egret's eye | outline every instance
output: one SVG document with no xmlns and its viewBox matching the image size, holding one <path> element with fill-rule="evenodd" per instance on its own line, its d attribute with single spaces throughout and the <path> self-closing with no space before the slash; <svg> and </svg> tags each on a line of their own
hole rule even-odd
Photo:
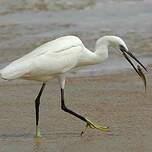
<svg viewBox="0 0 152 152">
<path fill-rule="evenodd" d="M 125 47 L 124 46 L 120 44 L 119 47 L 121 51 L 126 51 Z"/>
</svg>

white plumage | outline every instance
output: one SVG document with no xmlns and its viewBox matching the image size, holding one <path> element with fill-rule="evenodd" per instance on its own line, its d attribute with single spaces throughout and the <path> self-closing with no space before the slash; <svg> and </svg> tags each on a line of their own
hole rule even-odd
<svg viewBox="0 0 152 152">
<path fill-rule="evenodd" d="M 8 79 L 8 80 L 21 78 L 22 79 L 29 79 L 33 80 L 46 81 L 60 74 L 62 74 L 70 70 L 79 66 L 91 64 L 94 64 L 101 60 L 101 57 L 99 60 L 95 53 L 93 53 L 87 49 L 85 47 L 82 42 L 78 37 L 74 36 L 65 36 L 52 41 L 46 43 L 19 59 L 14 61 L 7 66 L 3 69 L 1 71 L 1 77 L 4 79 Z"/>
</svg>

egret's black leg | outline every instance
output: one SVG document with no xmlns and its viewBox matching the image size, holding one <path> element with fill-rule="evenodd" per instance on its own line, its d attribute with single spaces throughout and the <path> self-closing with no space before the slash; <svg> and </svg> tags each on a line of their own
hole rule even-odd
<svg viewBox="0 0 152 152">
<path fill-rule="evenodd" d="M 86 122 L 86 125 L 85 129 L 81 132 L 81 136 L 84 132 L 85 134 L 85 132 L 88 127 L 93 129 L 97 129 L 103 131 L 109 131 L 108 127 L 106 127 L 95 124 L 88 119 L 84 117 L 77 113 L 76 113 L 69 109 L 65 106 L 64 97 L 64 89 L 61 88 L 61 109 L 64 110 L 64 111 L 69 113 L 80 119 L 85 122 Z"/>
<path fill-rule="evenodd" d="M 39 112 L 40 100 L 41 96 L 46 84 L 44 83 L 43 83 L 38 95 L 37 96 L 35 100 L 35 105 L 36 119 L 36 136 L 40 136 L 40 131 L 38 127 L 39 119 Z"/>
<path fill-rule="evenodd" d="M 87 122 L 86 118 L 85 118 L 79 114 L 76 113 L 69 109 L 65 106 L 64 97 L 64 89 L 61 88 L 61 109 L 64 110 L 64 111 L 69 113 L 75 116 L 85 122 Z"/>
</svg>

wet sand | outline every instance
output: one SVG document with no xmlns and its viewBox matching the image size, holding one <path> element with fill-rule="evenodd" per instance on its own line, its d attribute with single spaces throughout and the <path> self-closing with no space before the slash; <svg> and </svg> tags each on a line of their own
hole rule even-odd
<svg viewBox="0 0 152 152">
<path fill-rule="evenodd" d="M 33 138 L 35 131 L 35 126 L 34 99 L 39 89 L 40 83 L 25 81 L 21 81 L 1 82 L 0 87 L 0 152 L 16 152 L 20 151 L 25 152 L 56 152 L 60 151 L 67 152 L 86 152 L 112 152 L 141 152 L 145 151 L 147 152 L 152 150 L 151 142 L 152 140 L 152 109 L 152 88 L 151 90 L 152 84 L 151 73 L 147 74 L 148 80 L 148 90 L 145 95 L 143 85 L 134 72 L 122 72 L 120 73 L 95 77 L 75 78 L 68 78 L 66 88 L 66 103 L 68 107 L 82 114 L 93 121 L 110 127 L 110 132 L 101 132 L 97 130 L 90 129 L 89 128 L 82 138 L 80 134 L 85 125 L 83 122 L 72 116 L 60 110 L 59 86 L 56 80 L 50 81 L 46 88 L 42 98 L 40 110 L 40 124 L 42 136 L 39 140 Z"/>
</svg>

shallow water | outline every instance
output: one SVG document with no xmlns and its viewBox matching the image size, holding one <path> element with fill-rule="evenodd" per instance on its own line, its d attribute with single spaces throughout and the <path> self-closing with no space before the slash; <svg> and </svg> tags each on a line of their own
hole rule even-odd
<svg viewBox="0 0 152 152">
<path fill-rule="evenodd" d="M 75 35 L 80 37 L 88 48 L 94 51 L 95 42 L 100 36 L 107 35 L 117 35 L 122 37 L 127 43 L 129 48 L 144 60 L 148 59 L 148 64 L 152 62 L 150 59 L 152 56 L 152 38 L 151 34 L 152 20 L 152 2 L 147 0 L 141 1 L 97 1 L 88 0 L 82 1 L 69 1 L 61 0 L 57 2 L 55 1 L 44 1 L 44 5 L 42 1 L 31 1 L 27 0 L 23 2 L 24 1 L 10 0 L 0 2 L 0 44 L 0 61 L 1 65 L 5 65 L 11 61 L 20 57 L 45 42 L 64 35 Z M 115 64 L 109 68 L 109 64 L 103 66 L 99 66 L 103 74 L 106 69 L 114 71 L 116 67 L 124 69 L 126 66 L 121 65 L 120 59 L 117 61 L 110 58 L 109 62 L 105 62 Z M 112 56 L 114 55 L 114 51 L 111 51 Z M 92 71 L 99 73 L 99 70 Z M 44 9 L 40 8 L 41 4 Z M 119 64 L 122 66 L 117 66 Z"/>
</svg>

